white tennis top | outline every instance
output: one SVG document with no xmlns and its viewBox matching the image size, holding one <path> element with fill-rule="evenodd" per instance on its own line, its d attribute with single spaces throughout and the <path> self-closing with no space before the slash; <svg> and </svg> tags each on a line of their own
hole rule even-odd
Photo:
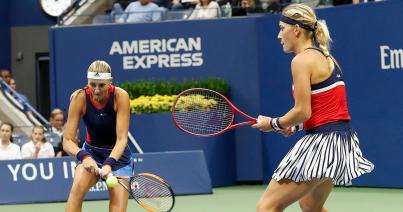
<svg viewBox="0 0 403 212">
<path fill-rule="evenodd" d="M 36 158 L 50 158 L 55 156 L 54 150 L 53 147 L 50 143 L 46 142 L 44 143 L 43 143 L 38 154 L 38 157 Z M 23 159 L 27 159 L 34 158 L 35 152 L 35 146 L 32 140 L 22 146 L 21 152 L 22 156 Z"/>
<path fill-rule="evenodd" d="M 21 159 L 21 153 L 20 148 L 17 144 L 11 143 L 6 146 L 2 146 L 4 145 L 0 142 L 0 160 L 8 160 Z"/>
</svg>

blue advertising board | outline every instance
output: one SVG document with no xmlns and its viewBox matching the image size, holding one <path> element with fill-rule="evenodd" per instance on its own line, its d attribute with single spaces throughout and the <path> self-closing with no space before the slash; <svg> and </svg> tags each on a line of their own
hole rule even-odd
<svg viewBox="0 0 403 212">
<path fill-rule="evenodd" d="M 71 187 L 76 166 L 76 161 L 70 157 L 65 157 L 61 158 L 0 161 L 0 196 L 0 204 L 28 203 L 35 202 L 47 202 L 66 201 Z M 140 154 L 133 154 L 134 173 L 141 173 L 146 172 L 155 174 L 161 177 L 169 183 L 176 195 L 193 194 L 212 194 L 212 188 L 211 181 L 205 160 L 203 152 L 199 151 L 178 151 L 174 152 L 160 152 Z M 103 199 L 108 199 L 109 197 L 106 184 L 102 181 L 98 181 L 89 191 L 85 198 L 86 200 Z"/>
</svg>

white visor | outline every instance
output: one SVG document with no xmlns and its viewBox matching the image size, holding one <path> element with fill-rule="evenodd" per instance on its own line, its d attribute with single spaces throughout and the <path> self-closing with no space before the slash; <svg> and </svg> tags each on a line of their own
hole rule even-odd
<svg viewBox="0 0 403 212">
<path fill-rule="evenodd" d="M 88 72 L 87 74 L 87 78 L 90 79 L 108 80 L 112 79 L 111 73 L 106 73 L 92 72 Z"/>
</svg>

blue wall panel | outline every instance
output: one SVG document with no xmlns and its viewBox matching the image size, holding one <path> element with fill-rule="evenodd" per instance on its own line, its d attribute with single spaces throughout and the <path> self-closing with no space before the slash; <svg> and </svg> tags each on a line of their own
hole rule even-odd
<svg viewBox="0 0 403 212">
<path fill-rule="evenodd" d="M 10 42 L 11 44 L 10 35 L 10 22 L 9 1 L 0 1 L 0 69 L 4 68 L 9 69 L 10 69 Z"/>
<path fill-rule="evenodd" d="M 181 131 L 173 124 L 172 119 L 169 113 L 161 113 L 159 114 L 133 115 L 131 117 L 131 125 L 132 131 L 136 140 L 142 148 L 144 152 L 184 151 L 189 150 L 203 150 L 205 159 L 207 163 L 213 186 L 225 186 L 234 184 L 236 180 L 235 153 L 234 132 L 228 132 L 217 137 L 207 138 L 196 137 L 186 134 Z"/>
<path fill-rule="evenodd" d="M 0 3 L 0 69 L 2 68 L 11 69 L 11 27 L 21 27 L 28 26 L 26 27 L 41 25 L 52 25 L 56 24 L 56 18 L 51 17 L 45 14 L 43 10 L 41 9 L 39 0 L 1 0 Z"/>
<path fill-rule="evenodd" d="M 48 16 L 41 8 L 40 1 L 36 0 L 5 0 L 11 2 L 9 3 L 10 19 L 10 26 L 26 26 L 47 25 L 52 25 L 56 24 L 56 18 Z"/>
</svg>

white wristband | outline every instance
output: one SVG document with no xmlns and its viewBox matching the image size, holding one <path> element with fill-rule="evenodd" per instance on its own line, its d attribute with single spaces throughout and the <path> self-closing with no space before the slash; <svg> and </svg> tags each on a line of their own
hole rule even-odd
<svg viewBox="0 0 403 212">
<path fill-rule="evenodd" d="M 282 130 L 282 129 L 279 123 L 279 122 L 278 118 L 279 120 L 278 116 L 277 118 L 272 118 L 270 124 L 275 131 L 279 131 Z"/>
</svg>

